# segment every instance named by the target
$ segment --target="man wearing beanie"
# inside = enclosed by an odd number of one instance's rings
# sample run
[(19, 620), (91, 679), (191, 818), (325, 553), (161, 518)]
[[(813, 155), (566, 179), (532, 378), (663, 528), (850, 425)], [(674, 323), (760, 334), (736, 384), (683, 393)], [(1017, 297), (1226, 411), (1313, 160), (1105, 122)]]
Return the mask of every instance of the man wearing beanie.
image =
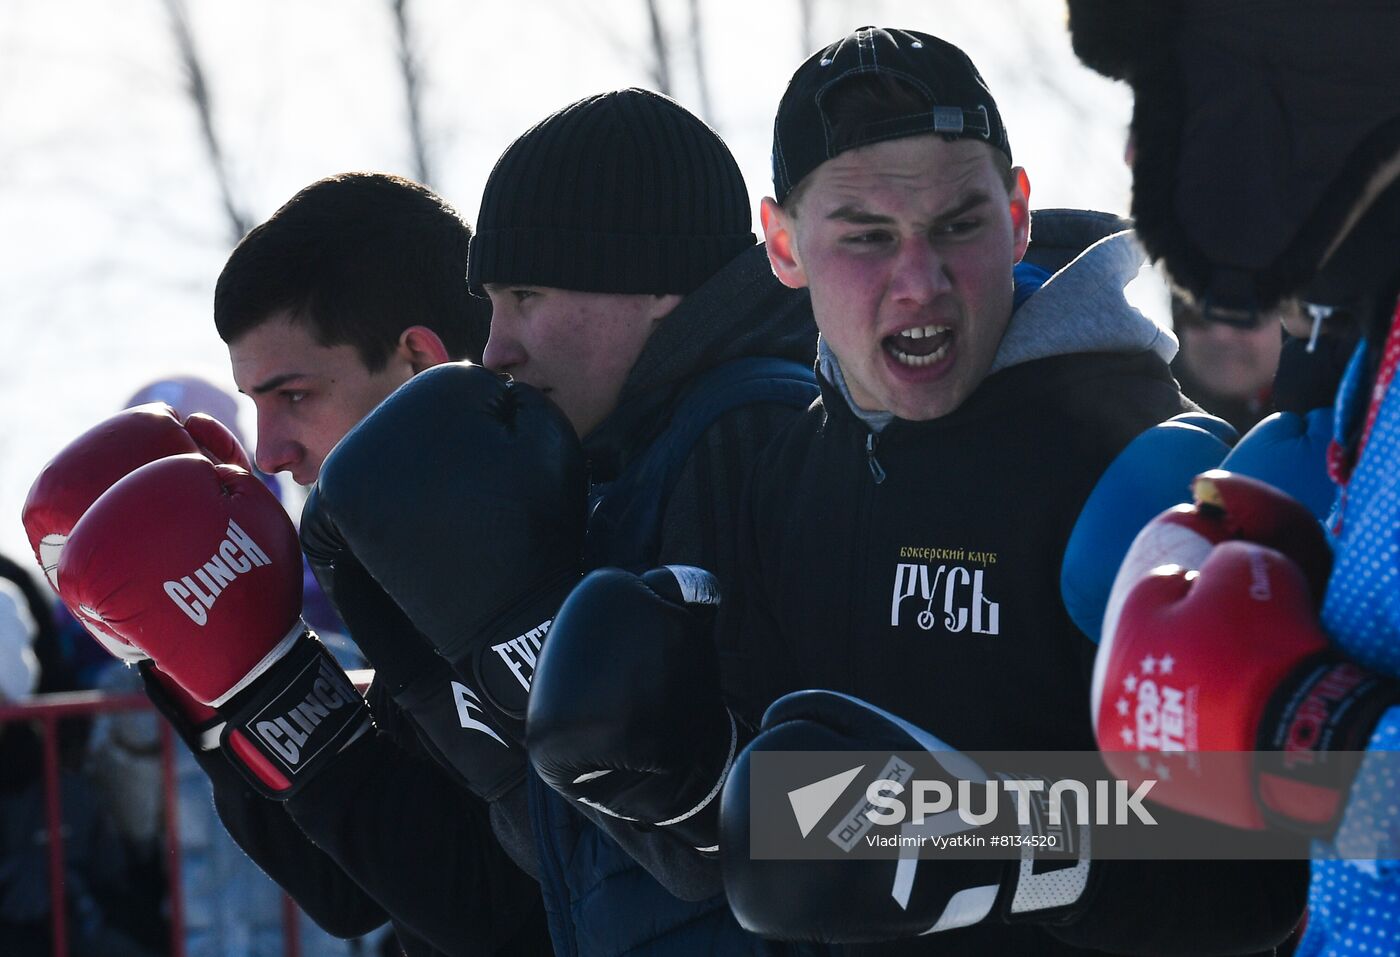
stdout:
[[(547, 391), (570, 419), (588, 449), (595, 482), (608, 481), (666, 425), (677, 398), (701, 375), (740, 358), (768, 356), (808, 364), (814, 336), (805, 295), (790, 293), (773, 279), (752, 233), (748, 192), (732, 155), (715, 133), (674, 101), (647, 90), (627, 89), (585, 98), (550, 116), (517, 139), (499, 159), (488, 181), (467, 262), (471, 289), (492, 299), (493, 319), (483, 364)], [(733, 432), (748, 432), (765, 417), (787, 418), (784, 411), (750, 407), (729, 418)], [(759, 447), (773, 430), (762, 426), (747, 439)], [(737, 465), (741, 449), (725, 447), (722, 453)], [(683, 496), (694, 491), (690, 481), (682, 481)]]
[[(468, 258), (469, 284), (492, 301), (493, 317), (483, 363), (551, 396), (582, 439), (591, 485), (584, 568), (644, 569), (661, 564), (699, 566), (716, 573), (721, 591), (730, 586), (742, 485), (760, 449), (816, 397), (811, 370), (816, 337), (806, 293), (779, 285), (753, 235), (748, 192), (730, 151), (710, 128), (671, 99), (639, 88), (589, 96), (556, 112), (520, 136), (502, 155), (488, 180)], [(697, 840), (686, 826), (664, 826), (670, 810), (630, 821), (611, 815), (604, 803), (559, 794), (532, 777), (529, 804), (552, 935), (559, 953), (772, 953), (776, 947), (740, 930), (724, 902), (716, 860), (696, 855)], [(588, 727), (586, 760), (620, 768), (651, 762), (629, 723), (637, 693), (647, 688), (674, 713), (684, 712), (702, 679), (685, 657), (635, 653), (627, 629), (607, 627), (607, 635), (586, 635), (586, 666), (559, 665), (548, 682), (544, 668), (556, 634), (552, 629), (531, 684), (528, 742), (537, 759), (560, 743), (539, 729)], [(685, 761), (692, 742), (676, 741), (663, 761)], [(653, 596), (667, 612), (684, 615), (684, 599)], [(707, 634), (695, 641), (713, 655)]]
[[(710, 720), (708, 745), (679, 732), (692, 766), (667, 774), (678, 783), (726, 776), (717, 838), (728, 899), (741, 925), (772, 939), (842, 945), (841, 953), (1250, 953), (1269, 949), (1288, 934), (1301, 911), (1302, 869), (1298, 862), (1094, 860), (1090, 835), (1067, 826), (1056, 859), (786, 859), (800, 854), (750, 854), (751, 842), (801, 818), (796, 780), (774, 796), (775, 815), (750, 823), (762, 752), (835, 751), (937, 754), (952, 776), (978, 781), (984, 773), (955, 750), (1095, 751), (1088, 702), (1094, 645), (1071, 621), (1059, 583), (1067, 539), (1101, 474), (1139, 433), (1191, 408), (1170, 376), (1171, 337), (1125, 303), (1122, 291), (1144, 259), (1131, 234), (1089, 213), (1030, 214), (1028, 175), (1015, 165), (997, 105), (964, 52), (926, 33), (864, 27), (816, 54), (796, 71), (777, 111), (773, 152), (775, 194), (761, 205), (768, 259), (786, 286), (808, 289), (819, 330), (820, 399), (759, 455), (739, 519), (738, 588), (726, 592), (714, 630), (721, 662), (746, 661), (747, 682), (726, 675), (723, 698), (740, 728), (761, 722), (759, 734), (732, 764), (724, 759), (730, 726)], [(868, 786), (892, 774), (880, 755), (848, 756), (847, 790), (802, 826), (813, 844), (836, 840)], [(559, 613), (534, 694), (546, 690), (547, 670), (588, 610), (599, 621), (618, 608), (574, 606), (587, 580)], [(587, 797), (626, 817), (659, 812), (639, 785), (607, 800), (611, 770)], [(680, 653), (674, 626), (627, 607), (627, 621), (652, 624), (633, 644), (663, 642)], [(1032, 228), (1056, 245), (1080, 234), (1067, 263), (1028, 251)], [(531, 708), (531, 758), (548, 775), (534, 742), (535, 700)], [(685, 699), (692, 714), (707, 713), (694, 688)], [(585, 762), (573, 790), (593, 785)]]

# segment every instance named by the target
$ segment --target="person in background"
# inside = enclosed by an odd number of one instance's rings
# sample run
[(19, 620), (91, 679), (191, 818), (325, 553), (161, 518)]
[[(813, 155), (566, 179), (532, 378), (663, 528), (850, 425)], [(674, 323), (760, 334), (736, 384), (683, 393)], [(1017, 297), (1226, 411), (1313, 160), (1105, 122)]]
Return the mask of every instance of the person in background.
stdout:
[[(1400, 827), (1392, 753), (1400, 749), (1400, 486), (1400, 391), (1394, 384), (1400, 356), (1400, 70), (1393, 39), (1400, 34), (1400, 7), (1363, 0), (1248, 2), (1243, 0), (1068, 0), (1075, 53), (1090, 67), (1133, 88), (1133, 208), (1145, 244), (1178, 285), (1200, 300), (1243, 318), (1293, 298), (1359, 340), (1335, 393), (1332, 439), (1320, 449), (1334, 484), (1323, 568), (1304, 579), (1299, 542), (1228, 541), (1178, 567), (1193, 583), (1172, 596), (1140, 579), (1129, 596), (1141, 617), (1123, 616), (1123, 660), (1132, 662), (1137, 641), (1173, 653), (1183, 673), (1229, 674), (1233, 694), (1200, 700), (1190, 720), (1213, 739), (1276, 749), (1272, 714), (1254, 723), (1241, 721), (1262, 696), (1283, 703), (1281, 728), (1326, 727), (1325, 733), (1287, 737), (1290, 765), (1304, 768), (1325, 762), (1331, 752), (1366, 752), (1351, 787), (1310, 792), (1311, 813), (1300, 818), (1276, 801), (1289, 792), (1278, 781), (1243, 796), (1245, 810), (1269, 812), (1271, 825), (1316, 834), (1307, 924), (1296, 953), (1307, 956), (1394, 953), (1400, 932)], [(1228, 572), (1245, 564), (1289, 568), (1261, 603), (1256, 587), (1229, 583)], [(1224, 810), (1216, 801), (1198, 809), (1208, 817)], [(1288, 613), (1267, 623), (1276, 606)]]
[[(59, 792), (62, 811), (66, 929), (73, 957), (154, 957), (160, 945), (143, 939), (141, 923), (132, 913), (151, 901), (140, 900), (139, 873), (130, 869), (124, 845), (106, 813), (107, 806), (80, 767), (59, 767)], [(0, 722), (0, 942), (6, 957), (47, 957), (52, 953), (50, 884), (48, 877), (49, 832), (46, 820), (42, 740), (36, 727), (22, 718)], [(24, 573), (15, 568), (18, 577), (0, 573), (0, 704), (23, 703), (41, 684), (40, 664), (33, 645), (42, 633), (53, 632), (46, 603), (30, 588), (20, 587)]]
[(1171, 367), (1184, 393), (1209, 412), (1227, 421), (1242, 435), (1272, 411), (1272, 392), (1283, 340), (1278, 319), (1272, 315), (1262, 316), (1247, 326), (1204, 319), (1199, 309), (1179, 295), (1173, 295), (1171, 307), (1173, 327), (1180, 343), (1180, 349)]
[[(157, 716), (148, 710), (104, 713), (95, 719), (85, 768), (95, 794), (99, 797), (121, 841), (131, 879), (128, 883), (127, 927), (147, 946), (158, 949), (170, 938), (164, 905), (168, 889), (165, 864), (165, 810), (160, 733)], [(211, 807), (202, 777), (186, 755), (176, 756), (177, 787), (184, 770), (185, 815), (181, 832), (207, 829), (199, 819), (202, 808)], [(142, 687), (137, 671), (120, 666), (108, 668), (100, 674), (97, 689), (110, 696), (140, 695)], [(182, 869), (199, 867), (201, 854), (183, 850)]]
[[(15, 577), (0, 570), (0, 661), (4, 661), (4, 668), (0, 670), (0, 700), (12, 702), (22, 700), (37, 688), (41, 672), (40, 663), (34, 649), (40, 630), (36, 613), (47, 614), (47, 608), (34, 606)], [(12, 574), (23, 575), (17, 568)]]

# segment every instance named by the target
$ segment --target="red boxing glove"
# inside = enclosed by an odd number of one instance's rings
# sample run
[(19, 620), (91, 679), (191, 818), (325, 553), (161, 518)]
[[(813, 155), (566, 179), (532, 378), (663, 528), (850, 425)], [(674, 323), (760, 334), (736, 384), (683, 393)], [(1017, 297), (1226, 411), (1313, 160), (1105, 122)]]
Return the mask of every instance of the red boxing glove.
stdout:
[[(154, 403), (127, 409), (108, 418), (73, 440), (45, 466), (31, 487), (23, 509), (23, 523), (36, 558), (53, 588), (59, 591), (58, 566), (67, 536), (89, 506), (118, 480), (146, 463), (171, 455), (200, 452), (216, 463), (229, 463), (251, 471), (251, 463), (234, 435), (217, 420), (198, 412), (181, 422), (169, 405)], [(100, 624), (87, 619), (69, 607), (103, 645), (118, 658), (129, 663), (147, 657)]]
[(217, 464), (233, 465), (251, 473), (255, 472), (253, 463), (235, 435), (218, 420), (207, 414), (197, 412), (185, 417), (183, 424), (190, 436), (198, 446), (198, 451)]
[(273, 495), (250, 473), (232, 466), (215, 465), (200, 455), (169, 456), (139, 468), (104, 492), (75, 525), (63, 550), (59, 568), (60, 592), (66, 602), (157, 662), (160, 669), (203, 703), (219, 706), (277, 645), (299, 635), (302, 580), (297, 532)]
[(319, 756), (329, 757), (368, 726), (367, 709), (338, 666), (300, 620), (302, 574), (297, 534), (278, 501), (262, 483), (241, 468), (213, 464), (202, 454), (165, 457), (136, 469), (101, 495), (74, 526), (61, 555), (58, 573), (64, 602), (152, 659), (160, 670), (198, 701), (216, 707), (227, 722), (221, 743), (254, 783), (272, 796), (288, 796)]
[(1269, 484), (1244, 476), (1216, 469), (1198, 475), (1192, 485), (1194, 504), (1172, 507), (1147, 524), (1136, 536), (1118, 571), (1105, 609), (1103, 635), (1112, 632), (1129, 591), (1154, 569), (1166, 565), (1198, 570), (1216, 545), (1228, 541), (1246, 541), (1265, 545), (1288, 556), (1305, 574), (1314, 603), (1320, 605), (1331, 570), (1332, 553), (1317, 519), (1300, 503)]
[(1113, 631), (1106, 630), (1096, 661), (1092, 699), (1098, 742), (1110, 771), (1135, 786), (1150, 778), (1156, 781), (1150, 796), (1159, 804), (1241, 828), (1260, 829), (1270, 820), (1300, 831), (1323, 833), (1336, 824), (1354, 771), (1344, 754), (1329, 762), (1329, 752), (1361, 751), (1383, 709), (1396, 699), (1392, 685), (1336, 657), (1317, 622), (1308, 578), (1284, 554), (1252, 543), (1232, 541), (1216, 546), (1196, 572), (1172, 566), (1157, 569), (1131, 588)]

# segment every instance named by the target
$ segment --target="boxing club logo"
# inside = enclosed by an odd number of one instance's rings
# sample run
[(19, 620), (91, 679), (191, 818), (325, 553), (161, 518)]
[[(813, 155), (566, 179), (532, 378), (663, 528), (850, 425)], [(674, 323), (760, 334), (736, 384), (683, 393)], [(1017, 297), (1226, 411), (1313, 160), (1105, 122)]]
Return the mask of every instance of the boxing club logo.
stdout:
[[(999, 602), (989, 599), (985, 589), (987, 569), (996, 563), (996, 553), (946, 548), (919, 548), (906, 546), (900, 549), (900, 557), (925, 557), (925, 562), (900, 562), (896, 566), (890, 609), (890, 625), (897, 628), (912, 610), (915, 623), (927, 633), (938, 627), (949, 634), (999, 635)], [(938, 559), (950, 559), (933, 565)]]

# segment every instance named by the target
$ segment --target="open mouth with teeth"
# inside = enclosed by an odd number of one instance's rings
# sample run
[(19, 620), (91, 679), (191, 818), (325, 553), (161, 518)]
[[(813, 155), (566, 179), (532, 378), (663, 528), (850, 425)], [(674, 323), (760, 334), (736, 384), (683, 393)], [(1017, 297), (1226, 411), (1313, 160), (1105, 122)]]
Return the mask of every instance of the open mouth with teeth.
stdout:
[(928, 366), (942, 359), (947, 353), (953, 337), (952, 331), (949, 327), (937, 325), (928, 325), (904, 330), (897, 334), (886, 337), (882, 344), (887, 353), (902, 365), (913, 367)]

